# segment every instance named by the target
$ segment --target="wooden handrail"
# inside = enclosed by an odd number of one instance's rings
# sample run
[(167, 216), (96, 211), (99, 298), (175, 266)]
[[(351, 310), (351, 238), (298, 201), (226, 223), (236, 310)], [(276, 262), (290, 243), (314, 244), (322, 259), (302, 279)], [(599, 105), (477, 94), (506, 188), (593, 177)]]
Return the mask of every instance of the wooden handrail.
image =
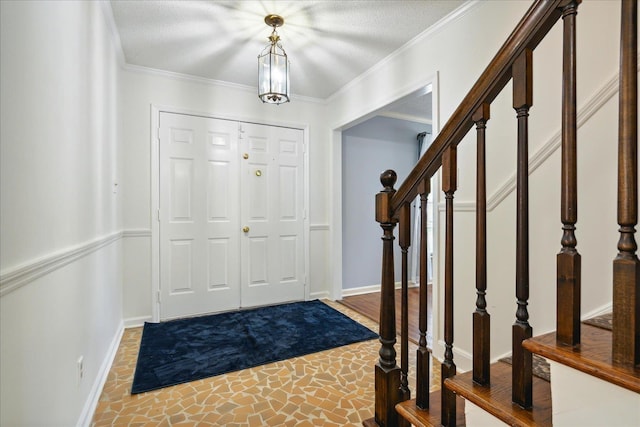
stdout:
[(511, 66), (526, 48), (533, 50), (563, 14), (561, 8), (571, 0), (536, 0), (484, 71), (445, 125), (442, 130), (395, 193), (391, 202), (391, 210), (395, 214), (404, 203), (411, 202), (418, 194), (419, 187), (422, 182), (434, 175), (441, 165), (442, 155), (446, 148), (452, 146), (456, 147), (467, 134), (474, 124), (473, 115), (484, 103), (490, 104), (502, 90), (511, 78)]

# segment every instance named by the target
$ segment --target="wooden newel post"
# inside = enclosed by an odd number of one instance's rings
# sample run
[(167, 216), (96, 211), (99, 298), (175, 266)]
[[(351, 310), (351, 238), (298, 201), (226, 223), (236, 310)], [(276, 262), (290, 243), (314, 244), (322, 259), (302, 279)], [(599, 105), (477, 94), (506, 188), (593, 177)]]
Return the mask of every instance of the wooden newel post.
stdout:
[(381, 347), (379, 351), (379, 360), (375, 367), (375, 422), (382, 427), (394, 427), (398, 425), (398, 416), (394, 406), (402, 400), (400, 376), (401, 371), (396, 362), (396, 351), (394, 347), (396, 342), (395, 309), (395, 287), (393, 245), (394, 237), (393, 233), (397, 220), (392, 216), (391, 201), (395, 191), (393, 187), (397, 179), (396, 173), (390, 169), (381, 174), (380, 179), (384, 189), (376, 195), (376, 220), (383, 230), (382, 239), (383, 243), (380, 314), (379, 331)]

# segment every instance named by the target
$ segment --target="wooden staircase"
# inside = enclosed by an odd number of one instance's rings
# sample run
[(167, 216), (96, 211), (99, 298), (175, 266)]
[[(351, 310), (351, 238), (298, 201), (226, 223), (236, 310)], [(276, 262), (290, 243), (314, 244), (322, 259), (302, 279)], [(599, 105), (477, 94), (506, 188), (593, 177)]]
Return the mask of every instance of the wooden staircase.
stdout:
[[(575, 234), (577, 218), (576, 19), (581, 0), (535, 0), (530, 8), (404, 182), (395, 190), (396, 176), (395, 171), (387, 170), (379, 177), (384, 189), (376, 195), (376, 220), (383, 230), (383, 244), (380, 319), (380, 357), (375, 369), (375, 417), (363, 422), (365, 426), (465, 426), (476, 409), (512, 426), (553, 425), (553, 403), (550, 383), (533, 375), (533, 353), (552, 361), (552, 383), (554, 367), (565, 366), (640, 395), (640, 266), (635, 238), (638, 212), (637, 129), (637, 0), (622, 0), (621, 21), (618, 164), (618, 255), (613, 261), (612, 301), (613, 311), (612, 331), (581, 323), (581, 259)], [(529, 252), (528, 119), (533, 100), (533, 50), (561, 18), (563, 27), (561, 209), (561, 248), (557, 256), (557, 281), (556, 332), (534, 337), (529, 322)], [(512, 364), (490, 361), (490, 315), (487, 309), (487, 236), (485, 139), (491, 104), (510, 80), (513, 88), (513, 105), (517, 121), (515, 321), (512, 326)], [(413, 400), (408, 378), (408, 250), (411, 245), (411, 203), (418, 197), (420, 201), (422, 224), (426, 224), (426, 203), (431, 191), (430, 181), (439, 172), (445, 201), (444, 252), (444, 283), (439, 285), (444, 297), (443, 323), (444, 355), (441, 365), (441, 388), (435, 392), (429, 392), (431, 350), (427, 346), (427, 235), (424, 226), (417, 246), (420, 252), (419, 341), (416, 356), (417, 375)], [(476, 181), (476, 306), (473, 315), (473, 369), (460, 374), (454, 361), (454, 298), (453, 201), (457, 186), (457, 146), (475, 124), (476, 131), (477, 172)], [(394, 230), (397, 226), (402, 257), (402, 294), (400, 308), (400, 367), (396, 361), (396, 334), (395, 281), (393, 257)], [(631, 421), (636, 414), (640, 423), (640, 408), (630, 408)]]
[[(499, 361), (490, 365), (491, 378), (489, 387), (480, 385), (473, 381), (473, 372), (460, 373), (444, 382), (446, 388), (453, 391), (457, 397), (457, 407), (456, 426), (465, 426), (466, 422), (464, 413), (465, 401), (469, 402), (511, 426), (552, 426), (551, 383), (541, 375), (533, 377), (533, 406), (527, 410), (511, 401), (511, 364)], [(550, 333), (524, 341), (524, 347), (533, 353), (637, 393), (640, 393), (640, 368), (613, 364), (611, 358), (612, 330), (605, 328), (582, 323), (581, 345), (571, 346), (558, 344), (556, 333)], [(441, 426), (440, 404), (440, 391), (431, 393), (431, 408), (427, 411), (417, 408), (415, 399), (397, 403), (396, 410), (401, 417), (416, 426)], [(369, 420), (367, 425), (377, 425)]]

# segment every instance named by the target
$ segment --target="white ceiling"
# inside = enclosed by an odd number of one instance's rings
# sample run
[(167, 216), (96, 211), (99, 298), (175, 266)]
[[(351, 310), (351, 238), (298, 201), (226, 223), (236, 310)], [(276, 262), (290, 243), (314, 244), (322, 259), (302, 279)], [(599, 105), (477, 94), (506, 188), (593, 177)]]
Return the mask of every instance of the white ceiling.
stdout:
[(264, 16), (273, 13), (282, 15), (286, 23), (277, 31), (291, 62), (291, 87), (294, 95), (325, 99), (342, 87), (463, 4), (466, 0), (440, 0), (386, 1), (334, 0), (312, 1), (246, 0), (242, 1), (216, 0), (186, 1), (164, 0), (131, 1), (111, 0), (111, 6), (126, 61), (130, 64), (249, 86), (257, 87), (257, 55), (267, 44), (271, 28), (264, 23)]

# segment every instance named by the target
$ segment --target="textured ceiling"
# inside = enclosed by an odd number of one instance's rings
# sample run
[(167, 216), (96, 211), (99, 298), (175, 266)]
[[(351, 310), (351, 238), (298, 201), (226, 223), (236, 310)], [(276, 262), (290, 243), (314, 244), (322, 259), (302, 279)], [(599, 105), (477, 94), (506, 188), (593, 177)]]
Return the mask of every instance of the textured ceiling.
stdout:
[(143, 1), (110, 0), (126, 61), (130, 64), (255, 87), (257, 86), (257, 55), (267, 45), (270, 28), (262, 21), (267, 14), (274, 13), (282, 15), (286, 23), (277, 31), (291, 62), (291, 85), (293, 94), (324, 99), (463, 4), (465, 0), (375, 1), (344, 0), (318, 1), (228, 1), (224, 0), (192, 1), (153, 0)]

